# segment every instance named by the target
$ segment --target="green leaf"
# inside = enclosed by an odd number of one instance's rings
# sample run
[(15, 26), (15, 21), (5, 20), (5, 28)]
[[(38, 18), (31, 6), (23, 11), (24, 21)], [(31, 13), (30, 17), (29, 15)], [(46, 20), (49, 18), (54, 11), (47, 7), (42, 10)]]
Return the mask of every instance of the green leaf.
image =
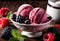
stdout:
[(15, 38), (12, 37), (8, 40), (11, 41), (20, 41)]
[(7, 17), (10, 21), (10, 16), (12, 13), (12, 11), (10, 11), (7, 16)]
[(28, 38), (27, 36), (23, 35), (22, 35), (17, 31), (19, 30), (13, 29), (11, 31), (12, 36), (18, 40), (21, 41), (23, 41)]
[(24, 35), (20, 35), (25, 39), (29, 38), (28, 37)]
[(19, 30), (13, 29), (12, 29), (11, 33), (14, 38), (19, 39), (21, 36), (19, 32), (17, 31)]
[(24, 38), (22, 37), (20, 37), (19, 41), (24, 41)]
[(22, 41), (23, 41), (28, 38), (28, 37), (24, 35), (20, 35), (22, 36), (17, 40)]

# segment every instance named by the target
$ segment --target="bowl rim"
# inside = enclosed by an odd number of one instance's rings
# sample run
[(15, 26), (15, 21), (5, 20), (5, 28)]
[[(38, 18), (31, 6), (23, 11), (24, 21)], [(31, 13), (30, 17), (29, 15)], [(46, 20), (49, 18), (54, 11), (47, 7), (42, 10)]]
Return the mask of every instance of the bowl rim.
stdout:
[[(52, 18), (50, 15), (51, 19), (51, 20), (47, 21), (46, 23), (34, 24), (25, 24), (16, 22), (12, 20), (12, 15), (14, 14), (11, 14), (10, 19), (12, 23), (15, 23), (22, 26), (36, 26), (45, 25), (51, 22), (52, 20)], [(49, 16), (49, 15), (48, 14), (48, 16)]]

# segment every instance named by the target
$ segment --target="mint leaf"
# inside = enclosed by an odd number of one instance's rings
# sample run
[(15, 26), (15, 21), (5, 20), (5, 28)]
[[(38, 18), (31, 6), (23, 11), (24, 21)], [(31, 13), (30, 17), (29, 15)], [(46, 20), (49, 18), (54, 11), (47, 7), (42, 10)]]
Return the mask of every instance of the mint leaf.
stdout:
[(27, 36), (23, 35), (22, 35), (17, 31), (19, 30), (13, 29), (11, 31), (12, 36), (16, 39), (20, 41), (23, 41), (28, 38)]
[(7, 17), (10, 21), (10, 16), (12, 13), (12, 11), (10, 11), (7, 16)]
[(20, 37), (19, 41), (24, 41), (24, 38), (22, 37)]
[(20, 41), (15, 38), (12, 37), (8, 40), (11, 41)]
[(24, 35), (20, 35), (22, 36), (17, 40), (22, 41), (23, 41), (28, 38), (28, 37)]
[(19, 32), (17, 31), (19, 30), (13, 29), (12, 28), (11, 33), (14, 38), (19, 39), (21, 36)]
[(23, 37), (25, 39), (29, 38), (28, 37), (24, 35), (21, 35), (21, 37)]

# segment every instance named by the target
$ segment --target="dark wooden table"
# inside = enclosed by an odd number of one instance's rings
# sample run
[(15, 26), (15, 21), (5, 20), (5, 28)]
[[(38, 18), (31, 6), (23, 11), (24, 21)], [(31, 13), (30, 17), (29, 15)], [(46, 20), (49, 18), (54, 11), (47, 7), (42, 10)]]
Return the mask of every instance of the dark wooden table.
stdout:
[[(45, 9), (46, 9), (47, 1), (47, 0), (38, 1), (40, 0), (36, 1), (32, 0), (34, 1), (31, 0), (24, 1), (26, 0), (18, 1), (17, 0), (13, 1), (9, 0), (11, 1), (0, 1), (0, 8), (5, 7), (9, 8), (9, 10), (14, 12), (17, 11), (18, 7), (22, 4), (30, 4), (35, 7), (41, 7)], [(39, 37), (40, 38), (29, 39), (25, 41), (40, 41), (41, 38)], [(0, 41), (6, 41), (4, 40), (0, 38)], [(0, 30), (0, 34), (1, 32), (3, 30)]]

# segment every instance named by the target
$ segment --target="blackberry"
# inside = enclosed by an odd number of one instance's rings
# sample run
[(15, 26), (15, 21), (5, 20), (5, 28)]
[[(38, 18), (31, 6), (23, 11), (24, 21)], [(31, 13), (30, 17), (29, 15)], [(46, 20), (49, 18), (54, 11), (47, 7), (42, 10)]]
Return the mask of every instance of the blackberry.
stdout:
[(15, 29), (14, 26), (8, 25), (10, 26), (5, 27), (1, 34), (1, 38), (6, 39), (4, 40), (9, 40), (10, 38), (11, 37), (12, 37), (11, 33), (9, 32), (13, 29)]
[(47, 30), (47, 31), (52, 33), (56, 35), (58, 35), (58, 30), (54, 27), (52, 27)]
[(24, 23), (26, 24), (30, 24), (30, 20), (27, 19), (27, 21), (26, 19)]
[(16, 22), (23, 23), (24, 23), (25, 19), (24, 20), (23, 16), (19, 15), (16, 17)]
[(16, 15), (14, 14), (13, 13), (12, 18), (15, 22), (16, 20)]

